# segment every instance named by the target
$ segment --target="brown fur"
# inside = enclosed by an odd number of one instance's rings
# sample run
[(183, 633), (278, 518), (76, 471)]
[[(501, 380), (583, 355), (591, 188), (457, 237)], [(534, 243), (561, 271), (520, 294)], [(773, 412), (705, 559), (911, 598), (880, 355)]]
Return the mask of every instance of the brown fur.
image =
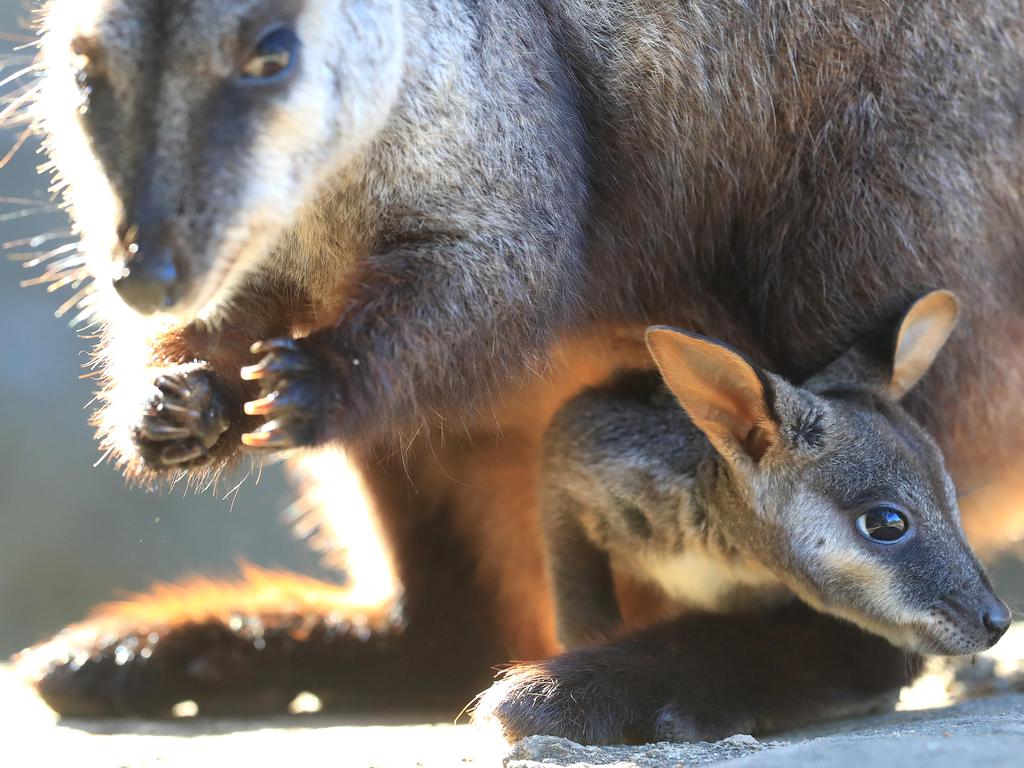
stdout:
[[(294, 336), (316, 374), (299, 378), (300, 417), (283, 418), (276, 436), (305, 445), (348, 445), (371, 490), (410, 605), (435, 606), (432, 589), (467, 590), (493, 611), (468, 612), (458, 630), (492, 653), (496, 620), (514, 658), (547, 650), (551, 638), (531, 487), (541, 434), (559, 402), (611, 370), (628, 366), (643, 326), (655, 321), (708, 331), (793, 380), (803, 379), (859, 336), (882, 328), (912, 298), (933, 287), (950, 286), (967, 306), (963, 333), (907, 405), (937, 438), (961, 487), (1017, 475), (1024, 351), (1020, 124), (1024, 43), (1019, 4), (1010, 0), (891, 2), (657, 2), (649, 0), (454, 3), (379, 5), (379, 39), (330, 45), (331, 24), (310, 25), (319, 37), (307, 50), (340, 57), (334, 82), (301, 81), (317, 98), (301, 101), (302, 110), (333, 109), (335, 123), (363, 113), (378, 118), (295, 148), (318, 119), (288, 122), (289, 103), (269, 101), (253, 120), (243, 184), (237, 155), (222, 151), (207, 108), (226, 65), (203, 44), (250, 4), (56, 0), (49, 16), (40, 118), (97, 276), (106, 340), (106, 406), (99, 418), (101, 434), (131, 475), (149, 476), (130, 437), (159, 371), (200, 358), (222, 381), (233, 423), (212, 457), (221, 465), (238, 456), (238, 436), (253, 425), (241, 412), (256, 390), (236, 380), (246, 345), (272, 335)], [(249, 277), (211, 299), (212, 324), (123, 345), (140, 321), (122, 308), (108, 285), (117, 229), (142, 221), (171, 221), (189, 244), (191, 298), (211, 292), (220, 266), (250, 265)], [(90, 144), (81, 137), (68, 44), (77, 33), (96, 36), (116, 99), (97, 98)], [(985, 509), (988, 527), (999, 532), (1020, 516), (1021, 484), (1010, 481), (1001, 511)], [(154, 17), (188, 44), (133, 51), (152, 35)], [(223, 245), (219, 228), (242, 226), (253, 247), (240, 256)], [(397, 18), (404, 29), (404, 80), (385, 59), (400, 37), (386, 32)], [(238, 192), (274, 189), (288, 183), (291, 196), (242, 206)], [(185, 78), (192, 87), (145, 100), (166, 79)], [(138, 125), (163, 125), (172, 140), (158, 141)], [(198, 310), (184, 301), (174, 322), (192, 322)], [(610, 328), (633, 340), (621, 348), (606, 344)], [(148, 190), (150, 209), (131, 204), (139, 187)], [(97, 131), (104, 108), (118, 130)], [(344, 13), (311, 17), (344, 27)], [(971, 498), (963, 499), (966, 528), (972, 530)], [(208, 66), (195, 78), (195, 55)], [(75, 167), (96, 154), (98, 167)], [(93, 10), (106, 24), (90, 27)]]

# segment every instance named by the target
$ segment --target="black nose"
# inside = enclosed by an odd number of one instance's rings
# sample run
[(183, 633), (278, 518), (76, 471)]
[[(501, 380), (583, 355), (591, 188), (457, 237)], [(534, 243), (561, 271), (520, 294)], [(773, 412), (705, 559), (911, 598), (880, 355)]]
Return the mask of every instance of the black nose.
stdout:
[(994, 643), (1006, 632), (1010, 625), (1011, 621), (1011, 614), (1009, 608), (1001, 601), (997, 599), (984, 609), (982, 616), (982, 620), (985, 627), (989, 632), (991, 637), (991, 642)]
[(180, 289), (184, 272), (171, 245), (159, 243), (150, 248), (135, 243), (127, 247), (122, 273), (114, 281), (114, 287), (125, 302), (141, 314), (150, 314), (158, 311), (171, 309), (180, 297)]

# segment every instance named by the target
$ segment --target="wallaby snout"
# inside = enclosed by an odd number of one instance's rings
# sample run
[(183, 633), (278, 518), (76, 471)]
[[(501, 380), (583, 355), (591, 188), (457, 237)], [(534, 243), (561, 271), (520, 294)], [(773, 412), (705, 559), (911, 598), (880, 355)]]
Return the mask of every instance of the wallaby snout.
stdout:
[(963, 589), (959, 592), (943, 596), (933, 612), (933, 618), (924, 631), (923, 644), (934, 652), (950, 655), (965, 655), (984, 651), (996, 644), (1010, 626), (1012, 616), (1009, 608), (995, 593), (980, 564), (976, 563), (977, 578), (972, 580), (971, 586)]
[(1011, 611), (1005, 603), (993, 594), (987, 604), (982, 610), (982, 624), (990, 632), (990, 646), (995, 644), (1009, 628), (1011, 621)]
[(120, 245), (122, 266), (115, 275), (113, 283), (117, 292), (126, 303), (141, 314), (147, 315), (160, 311), (170, 311), (187, 295), (189, 269), (185, 254), (174, 238), (168, 234), (166, 229), (158, 234), (144, 233), (134, 226), (128, 230), (135, 235)]

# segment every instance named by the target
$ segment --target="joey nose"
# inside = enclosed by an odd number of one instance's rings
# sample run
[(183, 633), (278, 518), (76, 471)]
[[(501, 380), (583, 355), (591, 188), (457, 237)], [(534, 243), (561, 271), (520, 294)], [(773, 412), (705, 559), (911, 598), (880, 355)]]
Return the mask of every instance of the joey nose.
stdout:
[(990, 639), (993, 644), (1006, 632), (1010, 625), (1011, 621), (1011, 614), (1009, 608), (1000, 600), (994, 599), (991, 603), (985, 606), (982, 613), (982, 621), (990, 635)]
[(151, 247), (134, 244), (128, 247), (122, 272), (114, 281), (114, 287), (123, 300), (139, 313), (146, 315), (171, 309), (181, 296), (184, 274), (183, 266), (174, 249), (167, 243), (156, 243)]

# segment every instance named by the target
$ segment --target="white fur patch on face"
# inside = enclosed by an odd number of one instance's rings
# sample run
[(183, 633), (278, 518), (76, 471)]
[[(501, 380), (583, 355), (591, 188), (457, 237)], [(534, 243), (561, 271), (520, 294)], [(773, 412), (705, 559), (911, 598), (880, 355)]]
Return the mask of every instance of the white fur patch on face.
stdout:
[[(915, 649), (921, 644), (917, 629), (927, 617), (927, 612), (907, 605), (896, 586), (894, 573), (881, 562), (865, 553), (854, 527), (845, 523), (843, 515), (825, 498), (806, 490), (800, 490), (786, 506), (786, 514), (793, 522), (788, 526), (791, 557), (779, 558), (779, 562), (793, 564), (777, 568), (778, 575), (802, 600), (818, 610), (847, 620), (900, 646)], [(807, 520), (816, 521), (812, 527), (801, 523)]]
[(840, 598), (829, 599), (823, 610), (846, 619), (903, 647), (914, 649), (920, 647), (921, 639), (917, 628), (923, 626), (928, 619), (927, 612), (908, 605), (895, 588), (895, 575), (892, 571), (864, 555), (848, 551), (834, 551), (821, 556), (822, 582), (842, 584), (844, 595), (855, 594), (860, 598), (857, 605), (848, 604)]
[[(84, 99), (74, 76), (81, 63), (72, 51), (71, 42), (77, 35), (88, 34), (94, 29), (100, 9), (100, 3), (63, 0), (48, 8), (40, 41), (40, 52), (43, 69), (31, 108), (31, 115), (35, 129), (45, 135), (45, 148), (52, 163), (43, 169), (55, 170), (52, 189), (61, 192), (72, 216), (76, 233), (80, 236), (80, 249), (85, 255), (89, 272), (98, 286), (109, 286), (115, 276), (112, 254), (116, 245), (116, 225), (119, 209), (116, 198), (80, 124), (78, 108)], [(95, 302), (98, 309), (106, 309), (106, 302)]]
[(330, 179), (344, 169), (385, 125), (400, 92), (403, 66), (403, 31), (400, 3), (396, 0), (353, 0), (343, 5), (334, 0), (308, 0), (295, 29), (302, 44), (300, 70), (286, 97), (271, 109), (259, 128), (248, 159), (240, 168), (238, 182), (242, 193), (235, 220), (227, 224), (204, 287), (198, 292), (195, 305), (182, 311), (214, 322), (243, 280), (266, 262), (283, 232), (296, 223), (303, 208), (313, 203)]

